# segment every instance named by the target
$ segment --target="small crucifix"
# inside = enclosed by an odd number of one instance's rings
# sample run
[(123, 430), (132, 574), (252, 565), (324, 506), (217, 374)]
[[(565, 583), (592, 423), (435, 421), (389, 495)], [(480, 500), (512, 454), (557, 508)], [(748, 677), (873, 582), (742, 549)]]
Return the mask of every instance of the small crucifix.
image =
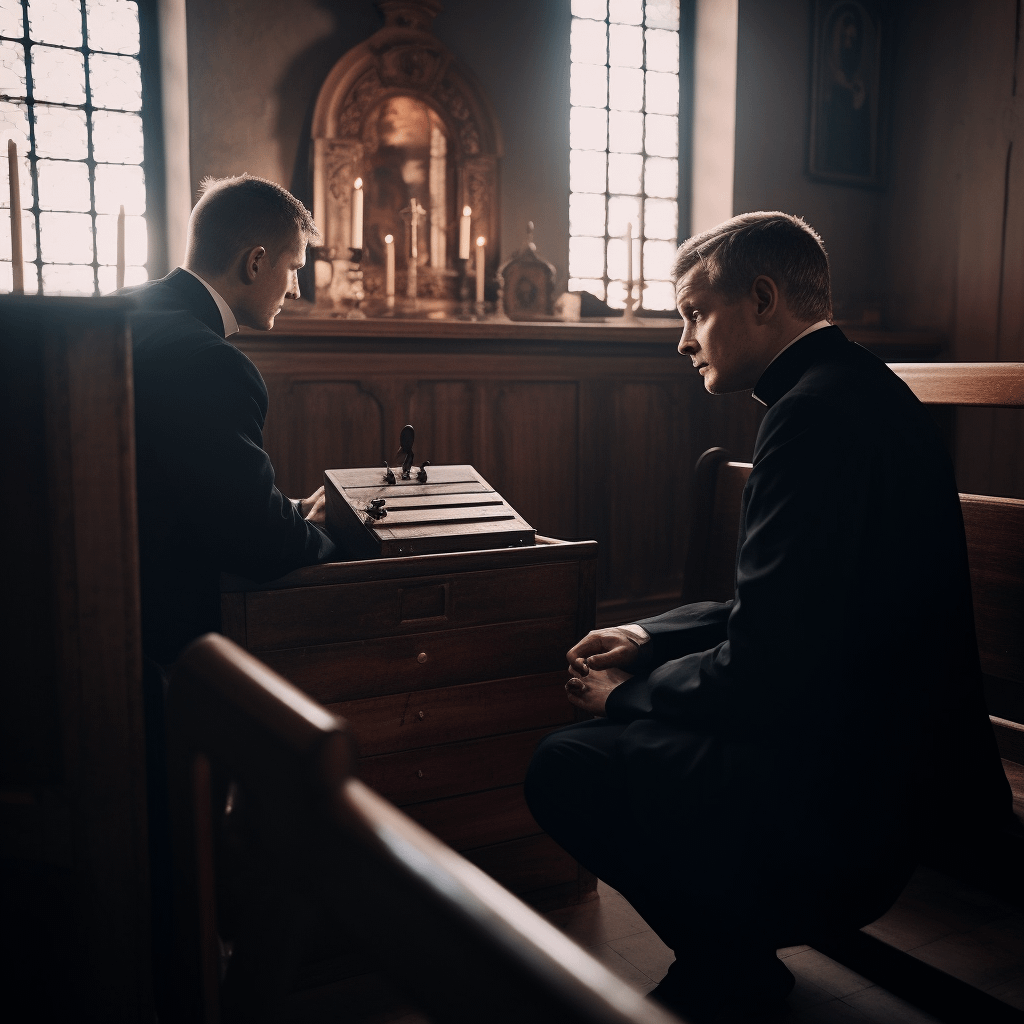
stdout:
[(407, 298), (416, 299), (417, 295), (418, 245), (418, 231), (420, 219), (425, 218), (427, 211), (414, 196), (410, 202), (410, 206), (400, 212), (410, 225), (410, 238), (411, 244), (407, 280)]

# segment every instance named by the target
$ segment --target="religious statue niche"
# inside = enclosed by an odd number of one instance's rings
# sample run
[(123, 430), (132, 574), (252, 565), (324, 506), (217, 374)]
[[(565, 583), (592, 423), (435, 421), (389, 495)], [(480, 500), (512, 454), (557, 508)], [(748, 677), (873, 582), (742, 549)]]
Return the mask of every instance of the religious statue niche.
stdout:
[(435, 0), (381, 0), (385, 27), (340, 58), (321, 87), (313, 117), (314, 216), (324, 241), (315, 253), (316, 308), (333, 314), (347, 309), (348, 315), (447, 315), (469, 307), (469, 295), (494, 297), (500, 250), (498, 172), (501, 147), (500, 132), (488, 102), (469, 72), (461, 67), (429, 29), (441, 5)]

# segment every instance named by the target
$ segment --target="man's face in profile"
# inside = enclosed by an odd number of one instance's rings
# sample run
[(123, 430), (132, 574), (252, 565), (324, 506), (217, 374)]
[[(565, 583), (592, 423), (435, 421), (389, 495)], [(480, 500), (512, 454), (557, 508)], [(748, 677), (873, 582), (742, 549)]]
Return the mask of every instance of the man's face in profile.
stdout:
[(678, 347), (680, 354), (689, 356), (703, 378), (706, 390), (715, 395), (754, 388), (762, 368), (752, 316), (757, 304), (743, 297), (733, 300), (712, 286), (702, 265), (698, 264), (677, 282), (676, 291), (677, 306), (683, 320), (683, 332)]
[(248, 292), (243, 315), (237, 319), (246, 326), (261, 330), (271, 330), (286, 298), (298, 299), (300, 294), (297, 273), (305, 264), (306, 238), (297, 230), (294, 236), (267, 247), (265, 254), (259, 259), (256, 278)]

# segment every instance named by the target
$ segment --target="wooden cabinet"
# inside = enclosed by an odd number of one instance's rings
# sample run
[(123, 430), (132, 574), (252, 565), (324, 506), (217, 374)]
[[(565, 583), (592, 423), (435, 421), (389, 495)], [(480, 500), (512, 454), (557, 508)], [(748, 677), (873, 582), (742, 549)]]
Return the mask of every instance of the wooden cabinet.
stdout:
[(531, 755), (543, 735), (575, 719), (564, 693), (565, 651), (594, 624), (597, 544), (548, 541), (531, 547), (332, 564), (308, 568), (262, 587), (226, 578), (223, 596), (225, 633), (351, 724), (360, 753), (359, 772), (364, 781), (514, 891), (542, 905), (576, 902), (594, 887), (594, 880), (537, 827), (523, 800), (522, 785)]

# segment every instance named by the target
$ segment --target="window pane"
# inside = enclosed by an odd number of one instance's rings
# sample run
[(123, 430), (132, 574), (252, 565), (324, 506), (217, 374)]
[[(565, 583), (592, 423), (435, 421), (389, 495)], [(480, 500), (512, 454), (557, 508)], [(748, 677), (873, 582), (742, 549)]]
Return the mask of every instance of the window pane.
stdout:
[(571, 7), (571, 14), (577, 17), (602, 20), (606, 17), (607, 11), (607, 0), (572, 0)]
[(117, 214), (120, 206), (124, 205), (127, 214), (145, 214), (146, 207), (145, 178), (143, 168), (137, 165), (113, 165), (97, 164), (95, 171), (95, 207), (98, 213)]
[(85, 102), (85, 84), (84, 55), (78, 52), (46, 46), (32, 46), (31, 51), (34, 99), (39, 100), (78, 104)]
[(645, 134), (645, 149), (648, 154), (658, 156), (675, 157), (678, 153), (678, 121), (676, 117), (663, 115), (648, 115), (646, 119)]
[(576, 277), (600, 277), (604, 271), (604, 239), (587, 237), (571, 237), (569, 244), (569, 275)]
[(0, 100), (0, 139), (14, 139), (18, 147), (19, 154), (23, 155), (27, 154), (29, 129), (27, 107), (24, 103), (11, 103)]
[(570, 144), (573, 149), (590, 149), (605, 150), (607, 143), (607, 112), (602, 108), (580, 107), (572, 107), (570, 111)]
[(88, 214), (72, 213), (40, 213), (41, 248), (44, 260), (65, 263), (92, 263), (93, 257), (92, 219)]
[(677, 75), (658, 72), (648, 72), (646, 76), (646, 99), (645, 108), (648, 113), (657, 113), (674, 115), (678, 114), (679, 94), (679, 80)]
[(603, 237), (605, 230), (605, 197), (601, 195), (575, 193), (570, 195), (570, 204), (569, 211), (571, 235), (597, 235)]
[(638, 113), (619, 111), (612, 111), (610, 115), (609, 149), (614, 152), (640, 153), (643, 147), (643, 120), (642, 115)]
[(570, 191), (577, 192), (604, 193), (606, 186), (606, 175), (605, 171), (606, 157), (604, 153), (579, 151), (570, 152)]
[(82, 46), (82, 31), (81, 6), (78, 0), (29, 0), (29, 33), (32, 40), (59, 45), (77, 47)]
[(667, 310), (676, 308), (674, 287), (671, 282), (646, 282), (643, 291), (643, 308), (650, 310)]
[[(609, 278), (625, 280), (627, 276), (626, 249), (624, 238), (614, 237), (608, 240), (607, 258), (608, 274)], [(638, 256), (638, 248), (634, 238), (633, 247), (634, 262), (633, 273), (635, 278), (638, 274), (639, 266), (637, 262)]]
[(91, 266), (48, 265), (44, 263), (42, 270), (43, 290), (45, 294), (86, 295), (91, 296), (94, 292), (93, 270)]
[(609, 200), (608, 229), (609, 235), (618, 236), (624, 235), (627, 224), (632, 224), (634, 238), (639, 231), (640, 209), (640, 202), (637, 196), (612, 196)]
[(90, 185), (87, 164), (63, 161), (38, 160), (37, 165), (39, 204), (40, 209), (52, 211), (74, 211), (89, 212), (91, 208)]
[[(23, 210), (22, 222), (23, 259), (27, 262), (35, 261), (36, 256), (36, 236), (34, 218), (32, 213)], [(4, 211), (0, 219), (0, 258), (6, 259), (9, 264), (11, 257), (11, 239), (9, 205), (4, 207)], [(26, 268), (26, 278), (30, 276), (34, 277), (34, 268)]]
[(36, 120), (35, 137), (37, 156), (67, 159), (87, 159), (87, 145), (86, 115), (84, 110), (39, 104), (33, 107)]
[[(626, 284), (624, 280), (615, 280), (609, 282), (607, 293), (607, 302), (610, 307), (617, 309), (623, 309), (625, 306), (626, 290)], [(634, 280), (633, 291), (634, 300), (636, 299), (638, 288)]]
[(587, 279), (569, 278), (568, 283), (568, 291), (586, 291), (603, 300), (605, 295), (605, 289), (603, 280), (599, 279)]
[(0, 0), (0, 35), (9, 36), (19, 38), (23, 37), (23, 12), (20, 0)]
[(11, 98), (22, 98), (26, 96), (26, 71), (24, 59), (24, 48), (22, 44), (3, 40), (0, 44), (0, 93)]
[(644, 260), (644, 272), (645, 278), (656, 279), (668, 279), (671, 275), (671, 267), (677, 247), (673, 242), (647, 240), (644, 244), (643, 256)]
[(571, 59), (573, 63), (605, 65), (607, 56), (606, 25), (602, 22), (574, 19), (571, 24)]
[(646, 160), (644, 181), (646, 194), (655, 197), (678, 198), (678, 176), (677, 161), (655, 157)]
[[(125, 216), (125, 264), (144, 265), (147, 259), (148, 240), (146, 223), (143, 216)], [(116, 265), (116, 231), (117, 215), (100, 214), (96, 218), (96, 235), (97, 259), (100, 264)]]
[(643, 30), (639, 27), (619, 25), (612, 25), (610, 29), (610, 55), (609, 62), (612, 66), (638, 68), (643, 67)]
[(90, 84), (93, 106), (137, 111), (142, 109), (142, 94), (140, 65), (137, 59), (132, 57), (97, 54), (89, 57)]
[(610, 76), (610, 97), (609, 106), (614, 109), (639, 111), (643, 108), (644, 87), (643, 74), (642, 70), (627, 68), (611, 68), (609, 72)]
[(139, 33), (137, 4), (126, 0), (87, 0), (86, 7), (90, 49), (137, 55), (139, 51)]
[(115, 163), (141, 163), (143, 159), (143, 147), (142, 118), (136, 114), (97, 111), (93, 116), (93, 140), (94, 156), (97, 161)]
[[(101, 294), (112, 294), (116, 289), (116, 266), (98, 266), (99, 289)], [(125, 287), (144, 283), (149, 279), (148, 273), (145, 267), (128, 265), (125, 269)]]
[(608, 185), (609, 191), (617, 193), (636, 194), (640, 193), (640, 181), (642, 158), (638, 155), (613, 154), (608, 157)]
[(571, 67), (571, 76), (570, 80), (571, 88), (571, 104), (580, 106), (604, 107), (607, 101), (607, 68), (601, 65), (574, 64)]
[(645, 7), (645, 19), (647, 27), (679, 31), (679, 0), (647, 0)]
[(649, 238), (662, 239), (673, 241), (677, 240), (678, 226), (678, 206), (676, 201), (661, 199), (646, 199), (644, 208), (645, 212), (644, 228), (645, 236)]
[(676, 32), (657, 30), (648, 30), (646, 34), (646, 65), (649, 70), (678, 73), (679, 67), (679, 37)]
[(643, 0), (610, 0), (609, 15), (609, 21), (632, 25), (641, 25), (643, 18)]

